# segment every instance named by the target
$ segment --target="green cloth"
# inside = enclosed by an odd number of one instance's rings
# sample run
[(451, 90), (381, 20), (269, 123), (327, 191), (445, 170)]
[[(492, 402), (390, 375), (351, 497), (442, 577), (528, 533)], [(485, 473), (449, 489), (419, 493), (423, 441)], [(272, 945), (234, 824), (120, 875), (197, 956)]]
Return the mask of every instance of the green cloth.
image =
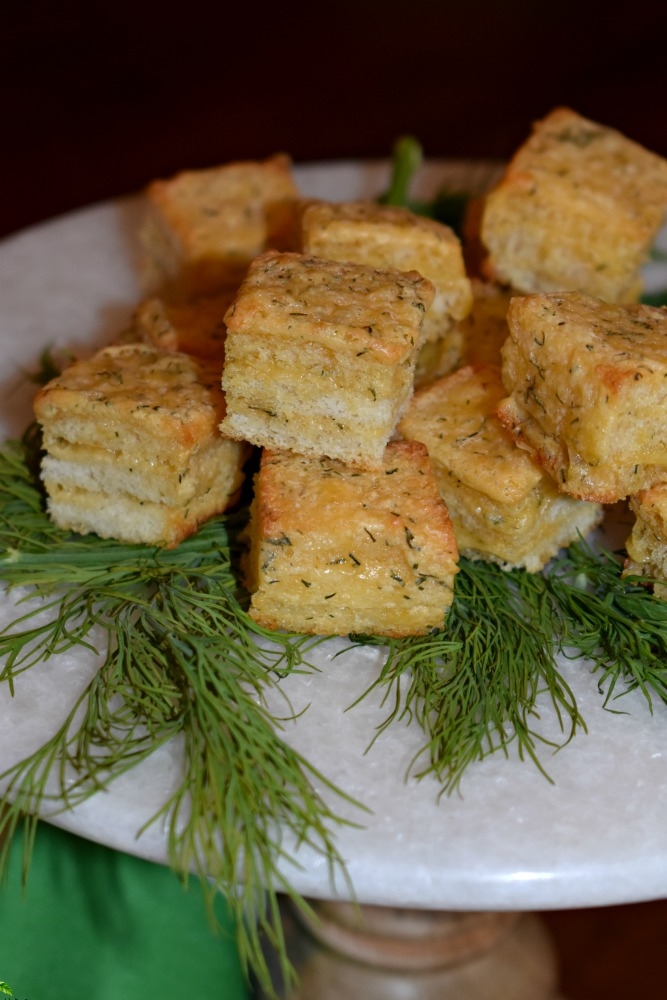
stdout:
[(245, 1000), (250, 994), (245, 985), (233, 937), (233, 922), (221, 897), (218, 916), (228, 933), (215, 936), (208, 921), (200, 885), (194, 877), (186, 888), (170, 869), (96, 844), (43, 823), (39, 826), (26, 887), (21, 883), (22, 845), (18, 836), (13, 848), (7, 874), (0, 887), (0, 981), (9, 984), (17, 1000), (166, 1000), (186, 997), (201, 1000)]

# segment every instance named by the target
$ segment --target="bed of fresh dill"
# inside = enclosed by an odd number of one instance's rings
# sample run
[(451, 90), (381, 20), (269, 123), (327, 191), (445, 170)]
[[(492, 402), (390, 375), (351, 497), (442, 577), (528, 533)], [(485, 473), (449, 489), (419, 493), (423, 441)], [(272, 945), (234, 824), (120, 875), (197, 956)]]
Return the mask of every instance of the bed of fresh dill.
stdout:
[[(289, 894), (298, 906), (307, 906), (290, 885), (288, 842), (309, 843), (327, 859), (333, 879), (347, 877), (335, 840), (341, 824), (364, 821), (364, 809), (289, 746), (269, 699), (289, 671), (310, 669), (309, 653), (322, 639), (266, 632), (251, 620), (237, 568), (247, 508), (213, 519), (175, 549), (167, 550), (63, 533), (48, 519), (38, 475), (39, 442), (33, 428), (22, 441), (0, 445), (0, 582), (38, 600), (17, 605), (17, 620), (0, 634), (0, 676), (12, 693), (23, 671), (79, 646), (101, 651), (100, 666), (57, 732), (29, 757), (0, 774), (0, 879), (17, 829), (22, 830), (26, 876), (39, 813), (70, 809), (178, 736), (184, 744), (184, 768), (176, 790), (154, 819), (166, 824), (170, 864), (182, 876), (199, 873), (212, 920), (214, 895), (222, 892), (236, 918), (238, 951), (247, 969), (271, 996), (273, 988), (262, 942), (268, 941), (281, 963), (283, 982), (292, 979), (279, 911), (280, 895)], [(559, 747), (587, 726), (559, 666), (558, 653), (586, 659), (597, 676), (602, 701), (607, 705), (628, 690), (641, 689), (650, 707), (654, 699), (667, 700), (667, 603), (656, 599), (640, 579), (623, 578), (620, 554), (591, 548), (581, 540), (540, 574), (503, 570), (490, 562), (461, 560), (453, 603), (442, 629), (421, 637), (390, 641), (367, 636), (350, 636), (350, 643), (383, 645), (387, 656), (370, 691), (380, 692), (386, 711), (382, 726), (419, 725), (425, 740), (405, 779), (433, 778), (436, 796), (457, 791), (469, 764), (497, 751), (531, 761), (549, 778), (541, 751), (555, 746), (544, 734), (545, 704), (560, 724)], [(422, 158), (418, 144), (407, 136), (396, 144), (392, 184), (382, 200), (438, 216), (455, 227), (463, 195), (446, 191), (429, 206), (409, 200), (410, 181)], [(48, 377), (49, 354), (42, 359), (42, 377)], [(282, 721), (292, 712), (285, 702)]]
[[(16, 606), (20, 617), (0, 635), (1, 677), (13, 692), (22, 672), (76, 646), (104, 648), (100, 667), (56, 733), (34, 753), (0, 775), (3, 791), (0, 819), (0, 873), (17, 827), (22, 823), (26, 872), (39, 811), (72, 808), (179, 734), (185, 745), (185, 764), (178, 788), (157, 817), (167, 825), (170, 863), (177, 873), (199, 873), (209, 905), (217, 892), (223, 893), (237, 919), (239, 951), (248, 969), (271, 990), (261, 939), (269, 939), (290, 975), (278, 905), (283, 892), (305, 907), (286, 876), (285, 832), (323, 852), (335, 877), (346, 877), (336, 846), (336, 829), (352, 815), (363, 824), (363, 803), (354, 803), (281, 738), (281, 722), (267, 708), (267, 694), (288, 671), (309, 669), (308, 653), (320, 639), (268, 633), (252, 622), (236, 569), (244, 510), (212, 520), (173, 551), (67, 534), (50, 523), (35, 470), (35, 441), (29, 437), (0, 447), (0, 577), (9, 588), (25, 588), (42, 601)], [(545, 694), (561, 723), (562, 745), (586, 724), (558, 667), (557, 652), (586, 657), (599, 675), (604, 699), (636, 686), (651, 700), (667, 698), (667, 603), (654, 599), (641, 582), (622, 578), (619, 558), (579, 542), (543, 574), (503, 571), (492, 563), (462, 560), (446, 628), (418, 638), (390, 641), (356, 635), (350, 642), (386, 645), (387, 656), (373, 687), (382, 691), (387, 712), (383, 726), (412, 723), (422, 728), (425, 741), (408, 777), (435, 776), (440, 795), (457, 789), (468, 764), (498, 750), (507, 754), (512, 746), (542, 770), (540, 747), (549, 742), (541, 733)], [(325, 799), (314, 786), (328, 789)]]

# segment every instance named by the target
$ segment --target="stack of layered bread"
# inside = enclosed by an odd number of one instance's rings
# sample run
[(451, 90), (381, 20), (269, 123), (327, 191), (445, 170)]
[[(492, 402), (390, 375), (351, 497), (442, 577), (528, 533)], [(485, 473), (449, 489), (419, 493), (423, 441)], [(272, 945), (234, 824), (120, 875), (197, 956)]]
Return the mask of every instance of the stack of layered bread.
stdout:
[(398, 637), (443, 628), (453, 597), (459, 554), (537, 572), (563, 547), (600, 524), (606, 505), (628, 499), (637, 521), (628, 542), (629, 569), (667, 578), (667, 311), (640, 304), (641, 272), (667, 211), (667, 162), (613, 130), (560, 107), (537, 124), (492, 190), (470, 205), (465, 236), (409, 210), (368, 201), (339, 202), (302, 198), (287, 155), (188, 172), (148, 185), (144, 238), (151, 290), (117, 343), (73, 364), (37, 394), (36, 415), (44, 434), (43, 476), (51, 518), (65, 529), (151, 545), (174, 547), (204, 521), (234, 505), (246, 476), (253, 475), (246, 573), (252, 617), (269, 628), (316, 634), (367, 633)]

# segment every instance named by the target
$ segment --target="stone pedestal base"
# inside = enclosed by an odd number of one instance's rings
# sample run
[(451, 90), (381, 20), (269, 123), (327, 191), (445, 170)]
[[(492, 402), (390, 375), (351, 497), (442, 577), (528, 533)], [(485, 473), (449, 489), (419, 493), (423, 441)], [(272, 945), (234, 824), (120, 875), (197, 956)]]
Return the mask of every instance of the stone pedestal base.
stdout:
[(510, 913), (465, 913), (417, 910), (312, 901), (313, 917), (306, 916), (288, 905), (285, 911), (285, 925), (290, 956), (300, 978), (292, 991), (279, 990), (285, 1000), (479, 1000), (558, 1000), (556, 955), (545, 927), (535, 915)]

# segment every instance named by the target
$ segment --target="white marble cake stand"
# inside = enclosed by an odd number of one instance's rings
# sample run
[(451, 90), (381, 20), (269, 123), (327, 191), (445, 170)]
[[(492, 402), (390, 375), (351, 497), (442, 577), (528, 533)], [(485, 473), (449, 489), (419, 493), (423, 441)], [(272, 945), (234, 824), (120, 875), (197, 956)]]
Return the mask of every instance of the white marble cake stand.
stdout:
[[(405, 779), (409, 763), (423, 743), (419, 729), (394, 723), (366, 753), (371, 738), (387, 710), (373, 697), (346, 711), (377, 674), (379, 652), (368, 647), (334, 657), (346, 643), (334, 639), (319, 649), (320, 674), (294, 676), (283, 684), (296, 712), (308, 705), (297, 724), (287, 724), (284, 735), (333, 781), (372, 811), (345, 810), (361, 826), (340, 828), (337, 841), (359, 903), (430, 910), (511, 912), (625, 903), (667, 897), (667, 707), (656, 703), (651, 714), (641, 693), (616, 701), (614, 713), (604, 710), (596, 679), (585, 664), (573, 661), (562, 666), (589, 729), (555, 755), (546, 746), (541, 753), (552, 784), (530, 763), (495, 755), (469, 768), (458, 795), (440, 799), (435, 781)], [(20, 434), (30, 415), (31, 390), (23, 378), (45, 346), (96, 345), (121, 329), (138, 298), (136, 233), (143, 205), (138, 197), (93, 207), (20, 233), (0, 244), (0, 350), (2, 354), (1, 431), (4, 437)], [(138, 838), (137, 831), (157, 811), (173, 786), (180, 764), (181, 748), (176, 742), (75, 810), (52, 818), (58, 825), (103, 844), (164, 864), (167, 858), (165, 830), (152, 825)], [(18, 678), (13, 699), (6, 685), (0, 687), (0, 771), (26, 755), (52, 731), (95, 666), (91, 656), (80, 651), (35, 668)], [(333, 198), (374, 196), (386, 183), (387, 164), (341, 163), (300, 167), (298, 172), (303, 194)], [(285, 865), (290, 881), (302, 896), (323, 900), (348, 900), (346, 881), (331, 885), (326, 860), (310, 849), (294, 851), (299, 866)], [(430, 164), (424, 176), (429, 184), (472, 175), (470, 164)], [(5, 624), (16, 616), (7, 596), (0, 605), (0, 621)], [(658, 264), (648, 283), (667, 283)], [(481, 164), (474, 184), (489, 173)], [(547, 731), (557, 736), (557, 727), (546, 719)]]

